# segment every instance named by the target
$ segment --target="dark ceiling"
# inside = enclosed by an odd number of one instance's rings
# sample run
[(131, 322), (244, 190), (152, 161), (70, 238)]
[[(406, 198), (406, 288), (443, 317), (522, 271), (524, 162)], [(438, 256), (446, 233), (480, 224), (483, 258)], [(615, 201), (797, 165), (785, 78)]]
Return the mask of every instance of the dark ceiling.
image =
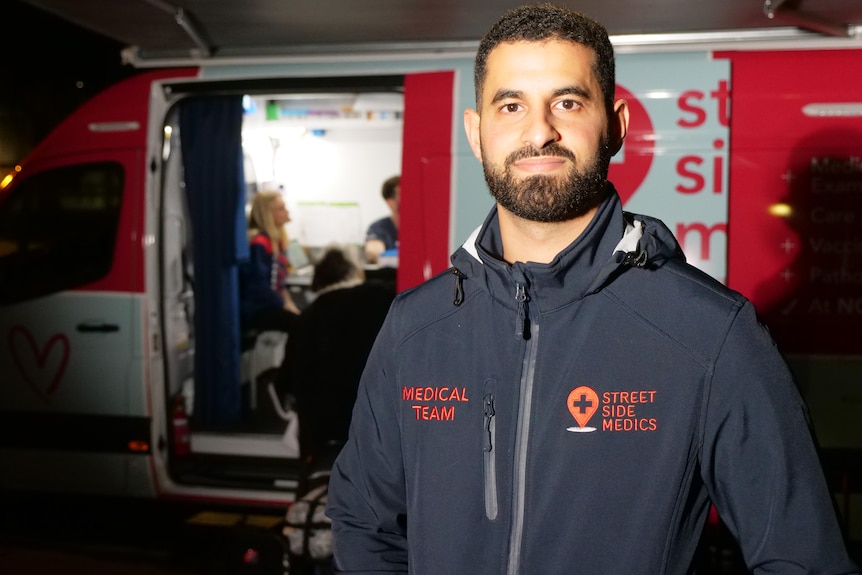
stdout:
[[(387, 49), (436, 46), (439, 50), (472, 47), (501, 12), (522, 2), (510, 0), (90, 0), (22, 0), (28, 4), (121, 43), (134, 61), (194, 58), (231, 58), (286, 55), (339, 50), (360, 51), (380, 50), (383, 42)], [(862, 0), (679, 0), (677, 0), (562, 0), (558, 2), (588, 14), (605, 24), (613, 38), (640, 35), (680, 35), (718, 32), (738, 36), (768, 34), (780, 29), (826, 36), (860, 39), (862, 20)]]

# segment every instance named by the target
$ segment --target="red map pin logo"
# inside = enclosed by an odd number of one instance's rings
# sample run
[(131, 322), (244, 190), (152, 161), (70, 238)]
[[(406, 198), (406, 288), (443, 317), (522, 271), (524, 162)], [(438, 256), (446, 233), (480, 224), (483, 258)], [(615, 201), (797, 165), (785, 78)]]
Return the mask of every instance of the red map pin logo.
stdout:
[(596, 411), (599, 404), (598, 397), (595, 391), (589, 387), (585, 386), (581, 386), (572, 390), (567, 397), (567, 408), (578, 424), (579, 427), (584, 427)]

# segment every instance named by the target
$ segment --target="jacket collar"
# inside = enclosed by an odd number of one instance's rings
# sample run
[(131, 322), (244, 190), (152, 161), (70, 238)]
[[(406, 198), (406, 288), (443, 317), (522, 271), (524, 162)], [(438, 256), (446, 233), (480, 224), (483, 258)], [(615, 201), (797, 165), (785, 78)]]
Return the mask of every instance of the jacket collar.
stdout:
[(496, 206), (492, 208), (484, 222), (451, 257), (452, 263), (467, 281), (474, 280), (502, 303), (513, 308), (518, 307), (515, 300), (516, 284), (523, 284), (528, 296), (543, 312), (552, 310), (599, 291), (621, 273), (633, 267), (656, 267), (672, 256), (685, 259), (670, 231), (657, 219), (625, 213), (616, 190), (609, 184), (609, 195), (599, 207), (593, 219), (581, 235), (547, 264), (529, 262), (510, 265), (502, 259), (502, 243)]

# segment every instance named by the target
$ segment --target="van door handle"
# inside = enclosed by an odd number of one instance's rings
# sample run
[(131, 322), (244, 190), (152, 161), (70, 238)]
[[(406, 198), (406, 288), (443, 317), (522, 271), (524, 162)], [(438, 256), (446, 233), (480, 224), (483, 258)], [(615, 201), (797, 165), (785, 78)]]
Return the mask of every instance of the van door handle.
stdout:
[(119, 326), (115, 324), (108, 324), (104, 323), (100, 324), (82, 323), (77, 325), (77, 331), (84, 333), (106, 333), (119, 331)]

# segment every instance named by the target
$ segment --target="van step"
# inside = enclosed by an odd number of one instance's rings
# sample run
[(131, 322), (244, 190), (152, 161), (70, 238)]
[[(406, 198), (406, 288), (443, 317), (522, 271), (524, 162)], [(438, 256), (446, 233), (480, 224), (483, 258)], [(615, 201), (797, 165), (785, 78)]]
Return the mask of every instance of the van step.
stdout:
[(215, 455), (200, 455), (196, 454), (175, 462), (172, 468), (172, 476), (178, 483), (203, 486), (275, 491), (296, 494), (306, 469), (301, 460), (294, 458), (277, 458)]

